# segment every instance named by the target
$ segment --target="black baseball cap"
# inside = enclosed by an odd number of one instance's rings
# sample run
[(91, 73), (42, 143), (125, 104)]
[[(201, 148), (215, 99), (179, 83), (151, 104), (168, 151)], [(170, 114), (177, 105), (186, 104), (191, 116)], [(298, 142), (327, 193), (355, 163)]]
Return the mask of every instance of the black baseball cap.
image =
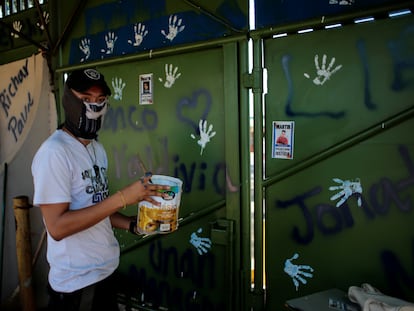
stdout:
[(104, 75), (95, 69), (91, 68), (83, 69), (73, 71), (69, 76), (66, 81), (67, 86), (72, 89), (78, 92), (83, 92), (87, 90), (93, 86), (97, 86), (101, 87), (105, 94), (106, 95), (111, 96), (111, 91), (106, 82), (104, 78)]

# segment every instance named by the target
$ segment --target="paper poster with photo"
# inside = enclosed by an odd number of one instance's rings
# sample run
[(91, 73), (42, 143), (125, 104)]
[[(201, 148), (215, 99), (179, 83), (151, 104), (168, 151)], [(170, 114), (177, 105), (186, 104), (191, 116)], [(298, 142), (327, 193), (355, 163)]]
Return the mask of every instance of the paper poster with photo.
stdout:
[(153, 74), (143, 74), (139, 76), (139, 103), (140, 105), (144, 105), (153, 104)]
[(287, 159), (293, 159), (294, 135), (294, 121), (273, 121), (272, 142), (272, 158)]

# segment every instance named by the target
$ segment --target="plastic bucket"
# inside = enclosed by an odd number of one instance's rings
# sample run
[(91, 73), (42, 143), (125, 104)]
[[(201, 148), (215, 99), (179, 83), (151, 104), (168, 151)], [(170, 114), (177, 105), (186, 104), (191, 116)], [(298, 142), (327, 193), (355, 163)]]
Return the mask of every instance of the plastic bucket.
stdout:
[(154, 199), (162, 204), (158, 206), (146, 201), (142, 201), (138, 205), (137, 226), (141, 232), (147, 234), (170, 233), (178, 229), (178, 215), (181, 198), (182, 186), (182, 182), (180, 179), (169, 176), (159, 175), (154, 175), (150, 178), (153, 184), (167, 185), (171, 186), (170, 190), (159, 190), (164, 193), (163, 197), (153, 196)]

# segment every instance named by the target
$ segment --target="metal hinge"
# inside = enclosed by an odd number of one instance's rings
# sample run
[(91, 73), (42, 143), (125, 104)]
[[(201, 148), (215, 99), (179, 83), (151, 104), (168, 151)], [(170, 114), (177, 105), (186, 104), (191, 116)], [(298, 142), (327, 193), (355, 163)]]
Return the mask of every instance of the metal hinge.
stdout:
[(245, 73), (243, 76), (243, 86), (246, 88), (251, 88), (254, 94), (255, 93), (261, 93), (263, 90), (263, 69), (261, 68), (255, 68), (257, 69), (253, 69), (252, 73)]
[(230, 220), (226, 219), (218, 219), (213, 223), (211, 225), (211, 239), (214, 244), (223, 245), (231, 245), (233, 241), (233, 236), (234, 232), (233, 228), (234, 222)]

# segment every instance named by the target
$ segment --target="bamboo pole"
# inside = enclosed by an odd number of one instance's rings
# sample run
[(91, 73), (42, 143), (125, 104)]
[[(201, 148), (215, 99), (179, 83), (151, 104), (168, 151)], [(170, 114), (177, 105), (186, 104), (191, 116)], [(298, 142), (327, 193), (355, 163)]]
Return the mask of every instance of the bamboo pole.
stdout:
[(16, 245), (18, 269), (19, 276), (20, 292), (22, 308), (23, 311), (35, 311), (35, 305), (34, 294), (32, 284), (32, 263), (31, 236), (29, 216), (29, 210), (32, 206), (29, 202), (27, 196), (18, 196), (13, 199), (13, 205), (16, 222)]

